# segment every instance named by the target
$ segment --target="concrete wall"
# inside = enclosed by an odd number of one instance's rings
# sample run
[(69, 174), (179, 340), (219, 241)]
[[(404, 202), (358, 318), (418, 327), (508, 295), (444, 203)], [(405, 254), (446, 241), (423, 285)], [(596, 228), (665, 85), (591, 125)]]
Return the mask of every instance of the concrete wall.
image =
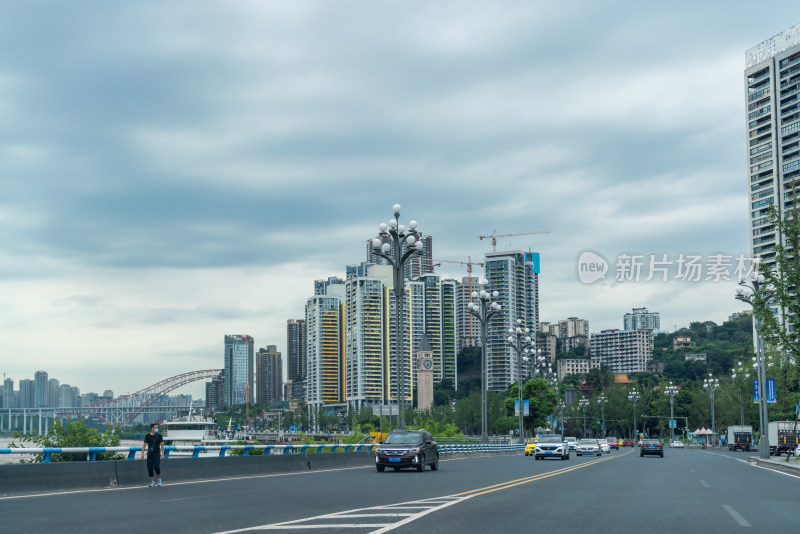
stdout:
[[(149, 481), (145, 460), (130, 460), (82, 462), (66, 462), (27, 464), (12, 464), (0, 465), (0, 495), (10, 495), (39, 492), (146, 485)], [(339, 468), (369, 466), (374, 465), (374, 452), (352, 452), (346, 453), (284, 454), (274, 455), (201, 458), (169, 458), (161, 461), (162, 479), (165, 484), (172, 482), (288, 473)]]

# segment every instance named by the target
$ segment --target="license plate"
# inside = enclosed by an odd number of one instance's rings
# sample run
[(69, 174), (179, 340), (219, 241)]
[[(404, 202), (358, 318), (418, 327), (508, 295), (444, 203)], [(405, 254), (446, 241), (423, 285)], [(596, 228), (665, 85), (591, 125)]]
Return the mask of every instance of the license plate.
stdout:
[(401, 460), (401, 459), (396, 457), (392, 457), (388, 459), (390, 460), (388, 461), (393, 462), (400, 462)]
[(554, 453), (551, 451), (547, 451), (544, 453), (549, 455)]

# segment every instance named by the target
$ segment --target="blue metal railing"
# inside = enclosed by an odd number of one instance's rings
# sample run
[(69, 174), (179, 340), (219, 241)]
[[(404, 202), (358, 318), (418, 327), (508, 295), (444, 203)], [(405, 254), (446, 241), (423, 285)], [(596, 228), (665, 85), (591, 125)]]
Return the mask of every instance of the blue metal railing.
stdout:
[[(378, 445), (374, 444), (316, 444), (294, 445), (228, 445), (164, 446), (164, 458), (169, 458), (171, 452), (192, 452), (191, 457), (198, 458), (201, 452), (219, 451), (218, 456), (224, 457), (229, 450), (241, 450), (245, 456), (249, 456), (252, 450), (263, 450), (266, 455), (314, 453), (331, 452), (374, 452)], [(42, 463), (50, 463), (52, 454), (86, 454), (89, 461), (96, 461), (98, 453), (126, 453), (129, 460), (135, 459), (137, 454), (141, 454), (141, 447), (121, 446), (119, 447), (76, 447), (54, 448), (0, 448), (0, 454), (43, 454)], [(449, 454), (479, 452), (496, 452), (518, 450), (524, 449), (525, 444), (505, 444), (457, 443), (439, 445), (439, 454)]]

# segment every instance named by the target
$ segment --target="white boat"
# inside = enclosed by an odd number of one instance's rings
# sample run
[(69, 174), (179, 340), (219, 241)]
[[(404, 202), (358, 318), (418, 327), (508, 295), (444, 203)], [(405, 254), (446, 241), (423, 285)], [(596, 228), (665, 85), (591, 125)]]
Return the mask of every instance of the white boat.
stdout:
[[(217, 434), (217, 424), (212, 418), (196, 417), (192, 411), (188, 416), (174, 418), (159, 425), (164, 439), (165, 445), (184, 446), (209, 445), (219, 445), (230, 441), (221, 433)], [(192, 456), (192, 451), (173, 451), (170, 456)]]

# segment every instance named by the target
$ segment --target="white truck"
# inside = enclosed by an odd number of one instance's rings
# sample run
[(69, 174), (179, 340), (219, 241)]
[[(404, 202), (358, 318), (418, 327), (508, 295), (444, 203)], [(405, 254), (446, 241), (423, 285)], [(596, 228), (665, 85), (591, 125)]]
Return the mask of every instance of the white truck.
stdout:
[(751, 450), (751, 446), (753, 434), (753, 429), (751, 425), (732, 425), (728, 427), (727, 438), (727, 444), (730, 451), (740, 450), (748, 452)]
[(779, 456), (784, 452), (791, 454), (797, 447), (800, 442), (800, 425), (794, 421), (771, 421), (768, 426), (768, 434), (770, 449), (770, 455), (775, 455)]

